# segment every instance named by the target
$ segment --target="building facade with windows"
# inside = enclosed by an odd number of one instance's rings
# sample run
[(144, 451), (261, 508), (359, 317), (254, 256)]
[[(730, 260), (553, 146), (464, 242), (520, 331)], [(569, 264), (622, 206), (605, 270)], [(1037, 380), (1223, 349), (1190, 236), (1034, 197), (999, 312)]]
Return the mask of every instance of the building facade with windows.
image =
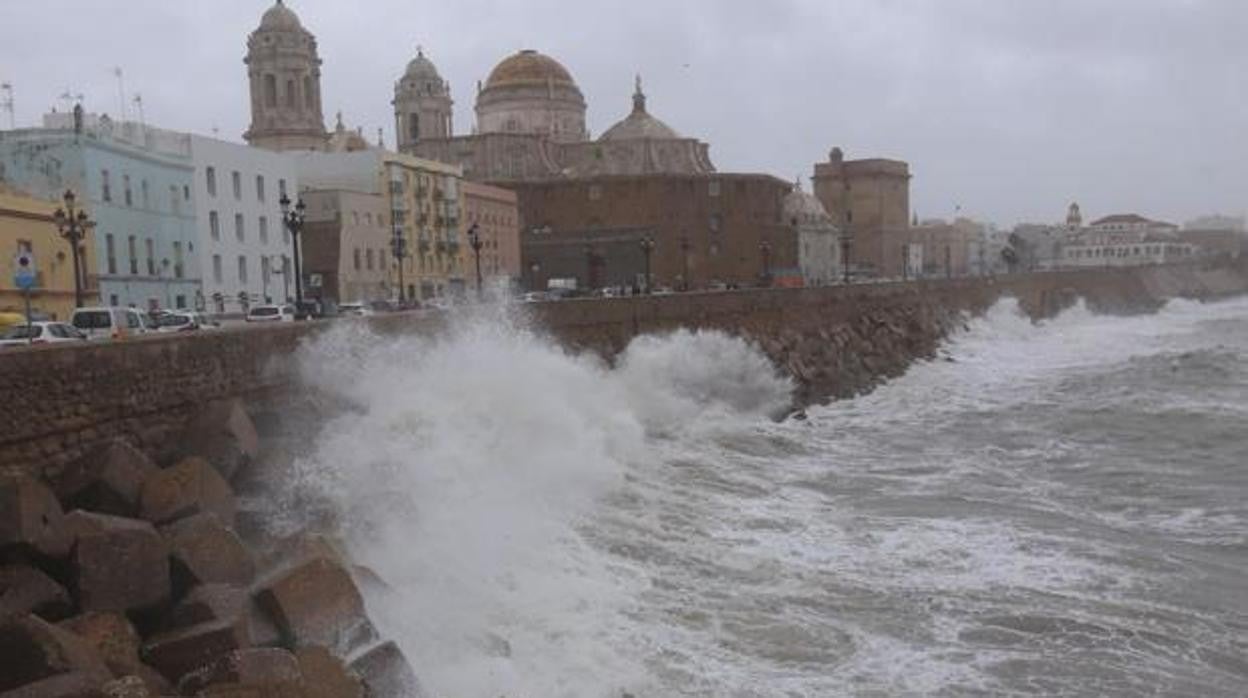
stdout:
[(305, 276), (319, 282), (305, 290), (306, 296), (336, 303), (368, 302), (398, 298), (398, 280), (392, 252), (392, 234), (387, 215), (387, 199), (380, 194), (337, 189), (306, 189), (301, 193), (306, 207), (306, 222), (302, 240), (302, 270)]
[(516, 193), (506, 189), (465, 181), (463, 185), (464, 230), (465, 234), (461, 248), (461, 267), (466, 270), (471, 285), (475, 285), (477, 254), (472, 248), (467, 232), (475, 225), (481, 245), (479, 253), (482, 282), (485, 288), (509, 288), (520, 281), (521, 275), (519, 214)]
[[(279, 153), (193, 134), (190, 138), (191, 157), (195, 168), (193, 194), (197, 202), (196, 251), (203, 279), (203, 291), (210, 313), (242, 313), (254, 304), (282, 302), (293, 295), (293, 251), (290, 233), (284, 226), (279, 202), (284, 193), (294, 200), (298, 191), (295, 167), (290, 158)], [(289, 295), (283, 290), (288, 284), (292, 290)]]
[(40, 199), (55, 200), (70, 188), (95, 222), (92, 279), (99, 295), (87, 302), (148, 308), (190, 308), (202, 303), (201, 278), (196, 253), (194, 176), (189, 137), (151, 129), (136, 123), (112, 121), (107, 117), (56, 112), (45, 116), (43, 127), (0, 132), (0, 179)]
[[(36, 262), (36, 286), (31, 292), (31, 310), (63, 321), (69, 319), (75, 304), (74, 265), (71, 246), (59, 234), (53, 215), (59, 204), (55, 202), (34, 198), (0, 184), (0, 263), (5, 267), (0, 279), (0, 313), (25, 313), (25, 293), (14, 286), (13, 260), (19, 252), (32, 252)], [(95, 303), (99, 292), (90, 285), (96, 277), (95, 268), (94, 229), (89, 227), (80, 245), (83, 298)]]

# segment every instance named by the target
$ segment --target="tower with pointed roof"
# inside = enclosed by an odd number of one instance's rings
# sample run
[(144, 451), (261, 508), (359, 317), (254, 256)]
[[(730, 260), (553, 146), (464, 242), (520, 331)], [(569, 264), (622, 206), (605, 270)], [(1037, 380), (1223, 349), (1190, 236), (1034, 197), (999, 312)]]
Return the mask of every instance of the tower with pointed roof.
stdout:
[(320, 84), (321, 66), (315, 37), (303, 27), (297, 15), (281, 0), (264, 12), (259, 27), (248, 37), (248, 51), (243, 63), (247, 65), (250, 84), (251, 126), (243, 137), (253, 146), (278, 151), (323, 149), (328, 138), (324, 125)]
[(418, 48), (417, 56), (409, 63), (405, 72), (395, 83), (395, 96), (393, 101), (396, 123), (397, 147), (400, 152), (412, 152), (416, 144), (425, 140), (450, 138), (453, 134), (453, 103), (449, 85), (441, 78), (435, 65), (423, 55), (423, 50)]

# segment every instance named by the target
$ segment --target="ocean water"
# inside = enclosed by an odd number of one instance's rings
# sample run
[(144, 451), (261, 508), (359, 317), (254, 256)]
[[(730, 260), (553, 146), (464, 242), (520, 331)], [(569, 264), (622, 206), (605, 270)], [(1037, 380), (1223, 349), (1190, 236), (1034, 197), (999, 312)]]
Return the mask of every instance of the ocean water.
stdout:
[(721, 334), (684, 332), (634, 341), (614, 367), (565, 351), (497, 310), (466, 319), (442, 337), (379, 338), (346, 324), (300, 352), (303, 379), (333, 407), (301, 443), (291, 487), (303, 507), (274, 507), (274, 517), (296, 527), (309, 500), (332, 512), (353, 555), (384, 578), (389, 589), (369, 589), (369, 607), (383, 633), (398, 640), (432, 695), (456, 698), (658, 696), (1248, 696), (1248, 299), (1203, 305), (1179, 300), (1151, 316), (1102, 317), (1078, 307), (1037, 326), (1005, 300), (946, 343), (940, 355), (866, 396), (810, 409), (805, 420), (772, 421), (792, 388), (754, 347)]

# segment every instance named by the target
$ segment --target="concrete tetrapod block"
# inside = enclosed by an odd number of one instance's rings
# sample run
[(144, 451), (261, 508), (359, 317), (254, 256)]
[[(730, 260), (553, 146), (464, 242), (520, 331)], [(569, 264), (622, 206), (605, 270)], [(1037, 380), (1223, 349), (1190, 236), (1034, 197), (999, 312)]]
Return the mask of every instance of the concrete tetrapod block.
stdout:
[(295, 653), (309, 698), (365, 698), (365, 688), (361, 678), (348, 668), (346, 663), (331, 653), (328, 649), (318, 646), (311, 646), (298, 649)]
[(145, 480), (140, 497), (140, 517), (157, 525), (166, 524), (201, 513), (213, 513), (227, 526), (233, 527), (236, 508), (233, 492), (218, 472), (205, 459), (192, 457), (182, 460), (170, 468), (153, 473)]
[(181, 449), (183, 453), (204, 457), (228, 482), (241, 470), (257, 460), (259, 449), (259, 437), (255, 426), (241, 400), (235, 399), (212, 401), (190, 420), (183, 435)]
[(73, 604), (66, 589), (38, 569), (24, 564), (0, 565), (0, 622), (30, 613), (37, 615), (46, 620), (56, 621), (71, 615), (73, 611)]
[[(32, 615), (12, 619), (0, 625), (0, 686), (0, 695), (35, 683), (69, 674), (81, 674), (97, 686), (112, 677), (104, 663), (87, 643), (75, 635)], [(37, 692), (28, 695), (42, 695)]]
[(169, 601), (171, 588), (167, 544), (151, 525), (145, 521), (79, 511), (75, 511), (65, 517), (66, 528), (76, 537), (71, 558), (74, 594), (82, 611), (143, 611), (155, 609)]
[(359, 656), (349, 664), (349, 668), (363, 680), (370, 698), (419, 698), (425, 695), (418, 678), (402, 652), (393, 641), (387, 641), (370, 649)]
[(175, 594), (180, 595), (196, 585), (219, 583), (241, 586), (251, 585), (255, 575), (255, 564), (250, 552), (235, 533), (220, 522), (214, 513), (203, 513), (181, 520), (160, 530), (169, 543)]
[(193, 695), (211, 686), (221, 684), (244, 684), (250, 686), (275, 686), (285, 684), (298, 687), (302, 677), (298, 662), (288, 650), (273, 648), (254, 648), (230, 652), (207, 665), (185, 675), (178, 684), (178, 691), (184, 695)]
[(209, 664), (234, 650), (245, 649), (249, 646), (248, 634), (245, 621), (241, 616), (236, 618), (208, 622), (159, 634), (149, 639), (143, 646), (142, 655), (145, 662), (156, 669), (167, 679), (175, 684), (185, 675)]
[(15, 550), (52, 558), (63, 558), (68, 552), (72, 540), (63, 529), (63, 510), (53, 493), (41, 483), (29, 477), (20, 475), (0, 475), (0, 552)]
[(285, 637), (287, 645), (295, 648), (311, 645), (324, 645), (342, 657), (356, 649), (376, 642), (377, 635), (366, 613), (363, 599), (347, 569), (338, 561), (317, 557), (297, 562), (261, 583), (256, 598), (260, 605), (272, 618)]
[(117, 440), (98, 452), (87, 456), (67, 466), (60, 472), (49, 478), (53, 492), (66, 507), (127, 517), (138, 515), (142, 488), (147, 477), (159, 469), (144, 453), (124, 441)]

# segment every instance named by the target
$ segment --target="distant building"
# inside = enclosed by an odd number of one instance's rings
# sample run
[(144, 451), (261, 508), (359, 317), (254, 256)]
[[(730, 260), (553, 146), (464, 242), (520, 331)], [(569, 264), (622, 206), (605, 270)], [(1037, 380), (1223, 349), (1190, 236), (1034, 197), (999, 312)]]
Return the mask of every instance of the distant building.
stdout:
[(1184, 223), (1183, 230), (1214, 231), (1226, 231), (1240, 233), (1245, 233), (1248, 229), (1245, 216), (1230, 216), (1214, 214), (1200, 217)]
[(789, 194), (785, 197), (783, 211), (784, 219), (797, 232), (799, 263), (803, 286), (822, 286), (834, 283), (841, 279), (840, 256), (840, 236), (839, 231), (819, 200), (809, 193), (802, 191), (800, 179)]
[(38, 198), (56, 200), (68, 189), (75, 191), (82, 206), (95, 221), (93, 272), (101, 303), (149, 308), (189, 308), (205, 306), (196, 249), (196, 209), (192, 191), (195, 184), (189, 137), (151, 129), (136, 123), (116, 123), (107, 118), (55, 113), (45, 117), (44, 127), (0, 132), (0, 182), (8, 182)]
[[(306, 189), (301, 194), (306, 206), (306, 221), (302, 241), (301, 267), (305, 278), (315, 279), (320, 283), (304, 292), (309, 296), (336, 303), (363, 302), (397, 299), (398, 295), (398, 277), (393, 254), (393, 236), (389, 223), (389, 207), (386, 197), (378, 193), (353, 191), (342, 189)], [(418, 279), (413, 277), (413, 291)]]
[(328, 139), (323, 119), (320, 79), (320, 60), (315, 37), (303, 27), (297, 16), (280, 0), (263, 14), (260, 25), (248, 38), (245, 60), (250, 85), (251, 125), (243, 137), (250, 145), (275, 151), (323, 149)]
[(850, 265), (857, 276), (901, 277), (905, 245), (909, 244), (908, 230), (910, 226), (909, 187), (910, 176), (908, 164), (902, 161), (881, 159), (846, 160), (840, 147), (832, 149), (828, 161), (815, 164), (813, 180), (814, 193), (834, 221), (849, 236)]
[[(516, 192), (505, 189), (467, 181), (462, 186), (464, 218), (462, 223), (465, 233), (475, 225), (482, 245), (480, 252), (481, 272), (486, 288), (499, 286), (508, 287), (520, 282), (521, 275), (520, 226)], [(475, 285), (476, 255), (466, 234), (461, 249), (461, 266)]]
[(1198, 253), (1195, 246), (1181, 240), (1176, 225), (1149, 219), (1134, 213), (1108, 215), (1092, 222), (1088, 227), (1067, 235), (1060, 248), (1060, 266), (1070, 268), (1109, 267), (1132, 266), (1175, 262), (1190, 259)]
[[(12, 253), (29, 252), (34, 256), (37, 269), (36, 284), (30, 293), (32, 310), (60, 320), (68, 320), (75, 306), (74, 264), (71, 245), (61, 238), (53, 216), (60, 202), (34, 198), (0, 184), (0, 247)], [(80, 271), (84, 298), (93, 303), (98, 303), (98, 290), (93, 287), (95, 264), (94, 230), (89, 226), (80, 245), (81, 262)], [(25, 293), (14, 286), (14, 270), (10, 265), (14, 255), (0, 260), (6, 266), (0, 278), (0, 312), (25, 313)], [(94, 215), (94, 210), (87, 209), (88, 215)]]

